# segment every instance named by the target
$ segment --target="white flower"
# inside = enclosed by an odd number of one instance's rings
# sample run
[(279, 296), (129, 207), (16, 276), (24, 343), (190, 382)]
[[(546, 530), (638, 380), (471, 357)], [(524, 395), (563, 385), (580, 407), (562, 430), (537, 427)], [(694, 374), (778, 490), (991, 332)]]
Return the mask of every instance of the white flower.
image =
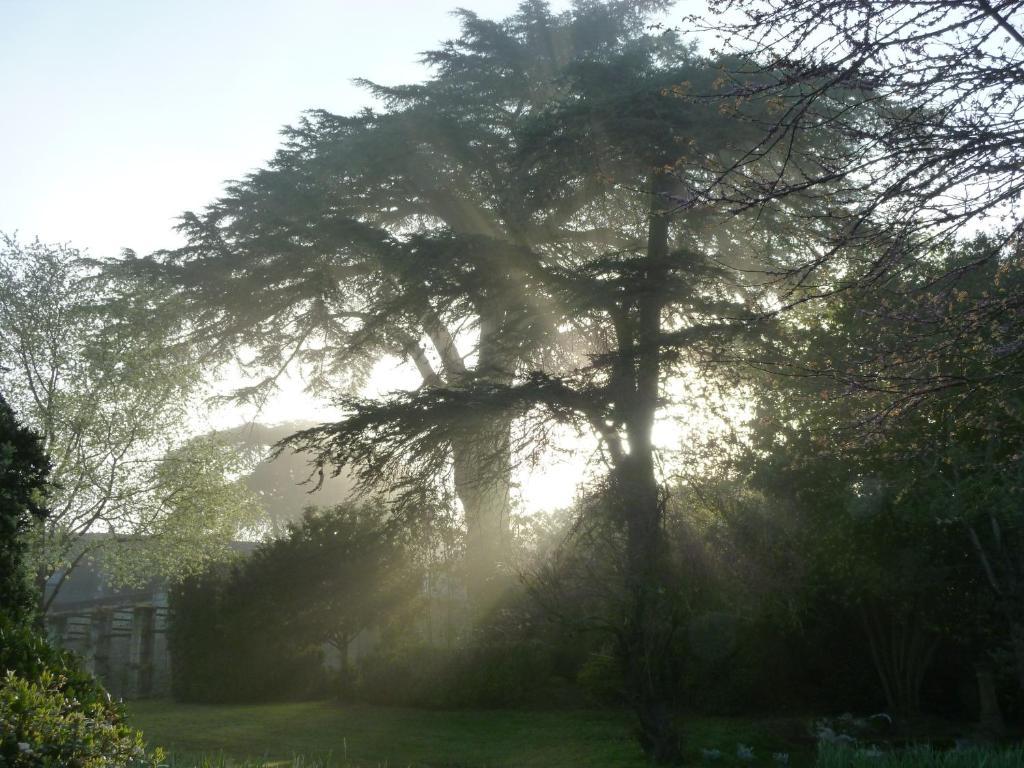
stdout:
[(773, 761), (781, 765), (789, 765), (789, 754), (784, 752), (777, 752), (773, 754)]
[(31, 754), (33, 751), (29, 743), (25, 742), (18, 742), (17, 746), (20, 752), (28, 754)]
[(750, 761), (754, 759), (753, 749), (751, 747), (738, 743), (736, 751), (736, 755), (739, 760)]
[(706, 760), (717, 760), (721, 758), (722, 754), (720, 750), (712, 748), (713, 749), (705, 749), (701, 748), (702, 757)]

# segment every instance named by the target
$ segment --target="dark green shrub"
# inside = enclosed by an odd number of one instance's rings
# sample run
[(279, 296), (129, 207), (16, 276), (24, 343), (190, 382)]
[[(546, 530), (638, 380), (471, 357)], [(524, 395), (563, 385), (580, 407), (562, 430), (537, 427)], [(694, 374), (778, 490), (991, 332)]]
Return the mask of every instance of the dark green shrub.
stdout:
[(770, 614), (748, 619), (736, 618), (729, 626), (723, 614), (717, 614), (711, 621), (695, 622), (696, 628), (687, 633), (687, 646), (676, 650), (682, 657), (681, 702), (703, 713), (729, 716), (800, 711), (878, 711), (884, 708), (884, 701), (878, 694), (875, 674), (863, 644), (862, 632), (843, 607), (821, 601), (817, 606), (817, 621), (791, 627)]
[(310, 698), (328, 693), (327, 677), (323, 672), (323, 645), (344, 647), (364, 629), (399, 623), (421, 588), (422, 576), (409, 562), (399, 526), (390, 525), (383, 507), (343, 505), (327, 510), (308, 510), (300, 525), (290, 525), (285, 536), (259, 545), (249, 558), (214, 568), (172, 591), (170, 648), (173, 662), (173, 693), (178, 700), (200, 702), (262, 701)]
[(104, 768), (111, 765), (120, 768), (157, 768), (164, 758), (160, 750), (148, 755), (141, 734), (125, 724), (119, 709), (99, 700), (86, 703), (78, 701), (73, 694), (74, 686), (66, 679), (47, 670), (35, 680), (28, 680), (9, 671), (0, 683), (0, 764), (13, 768)]
[(253, 607), (257, 602), (244, 593), (244, 576), (237, 567), (219, 566), (178, 586), (171, 595), (170, 651), (172, 655), (172, 692), (175, 700), (202, 703), (253, 702), (310, 698), (327, 693), (322, 667), (322, 655), (318, 647), (311, 647), (281, 631), (280, 617), (269, 606), (262, 616)]
[(120, 703), (113, 701), (96, 680), (82, 668), (75, 654), (52, 647), (31, 627), (0, 613), (0, 766), (15, 768), (63, 768), (68, 765), (83, 768), (140, 768), (159, 765), (160, 754), (146, 755), (141, 735), (124, 724), (125, 713)]
[(485, 707), (534, 705), (546, 703), (551, 685), (554, 665), (551, 650), (541, 645), (526, 643), (509, 643), (500, 645), (484, 645), (461, 650), (455, 653), (455, 663), (451, 665), (446, 687), (447, 703), (452, 706)]
[(0, 612), (17, 621), (30, 621), (34, 611), (34, 596), (24, 569), (25, 532), (33, 520), (45, 517), (44, 494), (50, 463), (42, 448), (42, 441), (36, 434), (18, 424), (11, 408), (0, 394)]
[(156, 755), (151, 760), (141, 749), (141, 737), (124, 724), (125, 713), (120, 703), (112, 700), (96, 679), (84, 670), (74, 654), (53, 647), (31, 627), (0, 614), (0, 765), (13, 767), (114, 766), (138, 767), (155, 765)]

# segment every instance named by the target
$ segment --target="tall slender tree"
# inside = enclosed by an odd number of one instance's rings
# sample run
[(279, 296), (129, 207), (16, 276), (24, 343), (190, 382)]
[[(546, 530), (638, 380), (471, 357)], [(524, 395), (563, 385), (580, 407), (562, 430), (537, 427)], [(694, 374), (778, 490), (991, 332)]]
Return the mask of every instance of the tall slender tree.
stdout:
[(670, 398), (672, 382), (687, 377), (715, 377), (727, 385), (734, 382), (734, 346), (760, 342), (757, 320), (767, 314), (769, 303), (746, 273), (751, 265), (781, 263), (800, 247), (785, 226), (792, 211), (776, 216), (777, 225), (755, 245), (748, 236), (752, 221), (725, 217), (690, 196), (699, 179), (679, 181), (673, 164), (681, 146), (702, 157), (738, 151), (744, 140), (743, 126), (717, 110), (702, 108), (677, 97), (673, 86), (685, 81), (709, 86), (716, 71), (669, 34), (635, 40), (607, 55), (577, 62), (568, 72), (566, 91), (530, 116), (509, 181), (533, 219), (562, 221), (562, 237), (535, 247), (536, 261), (524, 265), (523, 280), (589, 341), (589, 353), (573, 366), (532, 370), (509, 382), (476, 380), (397, 396), (387, 401), (350, 401), (348, 419), (298, 434), (289, 444), (316, 453), (321, 466), (361, 466), (376, 474), (415, 458), (429, 470), (441, 446), (457, 441), (480, 415), (515, 419), (529, 438), (541, 438), (552, 421), (564, 421), (597, 433), (609, 466), (601, 508), (620, 537), (622, 584), (616, 635), (642, 743), (657, 762), (674, 763), (681, 759), (680, 742), (669, 707), (668, 650), (682, 619), (671, 596), (670, 560), (663, 527), (666, 492), (659, 470), (653, 425)]

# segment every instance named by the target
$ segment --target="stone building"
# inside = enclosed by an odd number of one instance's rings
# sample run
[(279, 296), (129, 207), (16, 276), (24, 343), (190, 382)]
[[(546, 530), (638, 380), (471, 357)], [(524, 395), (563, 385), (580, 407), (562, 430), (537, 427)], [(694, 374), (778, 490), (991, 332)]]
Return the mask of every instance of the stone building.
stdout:
[[(46, 615), (47, 630), (52, 643), (81, 655), (86, 667), (101, 680), (113, 697), (128, 699), (170, 695), (170, 659), (167, 640), (168, 612), (167, 584), (154, 580), (142, 588), (112, 588), (95, 564), (86, 562), (80, 565), (61, 586)], [(63, 575), (59, 571), (50, 580), (47, 587), (50, 591)]]

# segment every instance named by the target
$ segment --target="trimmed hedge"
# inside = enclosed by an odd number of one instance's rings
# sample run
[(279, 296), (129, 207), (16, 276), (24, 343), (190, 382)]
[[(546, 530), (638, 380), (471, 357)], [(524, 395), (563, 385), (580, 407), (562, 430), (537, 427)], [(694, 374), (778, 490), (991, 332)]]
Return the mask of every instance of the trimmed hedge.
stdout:
[(262, 702), (313, 698), (327, 693), (321, 650), (302, 643), (290, 642), (288, 634), (274, 624), (281, 619), (257, 600), (255, 606), (267, 612), (256, 611), (244, 595), (245, 580), (237, 569), (229, 565), (221, 565), (188, 580), (172, 591), (169, 641), (172, 658), (172, 694), (176, 701), (200, 703)]

